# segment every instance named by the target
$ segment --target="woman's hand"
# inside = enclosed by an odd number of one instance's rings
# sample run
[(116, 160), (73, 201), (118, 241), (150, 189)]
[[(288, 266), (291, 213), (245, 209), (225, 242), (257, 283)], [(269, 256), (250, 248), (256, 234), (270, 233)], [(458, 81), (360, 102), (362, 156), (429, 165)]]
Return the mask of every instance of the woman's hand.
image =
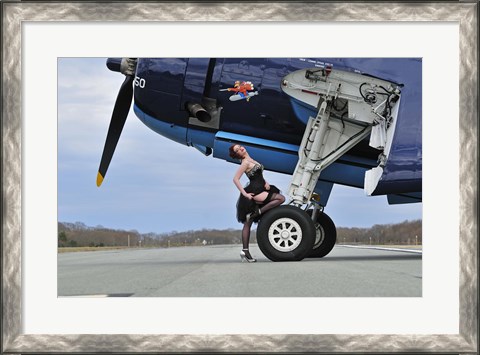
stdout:
[(267, 181), (266, 183), (265, 181), (265, 186), (264, 184), (265, 190), (269, 191), (270, 190), (270, 186)]
[(253, 199), (254, 195), (253, 193), (246, 193), (246, 192), (242, 195), (249, 200)]

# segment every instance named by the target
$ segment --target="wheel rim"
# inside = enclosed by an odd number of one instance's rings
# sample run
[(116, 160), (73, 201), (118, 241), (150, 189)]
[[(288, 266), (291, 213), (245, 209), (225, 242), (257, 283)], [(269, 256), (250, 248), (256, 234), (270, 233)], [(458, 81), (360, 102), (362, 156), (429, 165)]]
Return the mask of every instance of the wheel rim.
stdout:
[(277, 250), (281, 252), (287, 252), (291, 251), (295, 249), (300, 245), (302, 238), (302, 230), (299, 224), (294, 220), (290, 218), (281, 218), (272, 223), (269, 229), (268, 233), (268, 237), (271, 245)]
[(314, 246), (313, 248), (315, 249), (319, 247), (323, 242), (325, 238), (325, 232), (323, 228), (320, 223), (315, 223), (315, 228), (316, 232)]

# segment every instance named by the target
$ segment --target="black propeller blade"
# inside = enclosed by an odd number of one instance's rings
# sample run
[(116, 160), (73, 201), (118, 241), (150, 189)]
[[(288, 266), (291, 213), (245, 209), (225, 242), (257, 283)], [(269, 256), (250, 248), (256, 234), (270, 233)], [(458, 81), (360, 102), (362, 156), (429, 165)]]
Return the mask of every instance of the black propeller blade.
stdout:
[(126, 77), (119, 91), (114, 108), (102, 156), (97, 177), (97, 186), (101, 185), (105, 176), (119, 139), (131, 106), (133, 94), (133, 84), (134, 76), (131, 71), (126, 74)]

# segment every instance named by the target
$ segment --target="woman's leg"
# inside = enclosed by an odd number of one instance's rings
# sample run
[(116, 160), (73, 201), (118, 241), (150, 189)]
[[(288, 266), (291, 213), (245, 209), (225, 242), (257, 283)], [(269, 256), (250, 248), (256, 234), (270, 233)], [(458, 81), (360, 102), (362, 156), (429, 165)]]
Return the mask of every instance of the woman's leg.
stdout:
[(274, 193), (270, 201), (262, 207), (260, 209), (261, 214), (262, 214), (267, 211), (284, 203), (285, 201), (285, 197), (279, 193)]
[(267, 199), (268, 195), (268, 192), (265, 191), (253, 196), (253, 198), (255, 202), (260, 204)]
[(252, 222), (252, 220), (250, 220), (245, 222), (242, 231), (242, 239), (243, 249), (244, 249), (248, 250), (249, 248), (250, 233)]
[(261, 204), (257, 199), (258, 196), (263, 196), (261, 195), (267, 194), (267, 195), (262, 201), (269, 200), (262, 207), (257, 209), (256, 211), (252, 213), (248, 216), (248, 220), (258, 221), (258, 217), (259, 217), (264, 213), (269, 210), (280, 205), (285, 202), (285, 197), (279, 193), (273, 193), (270, 199), (268, 200), (268, 195), (269, 194), (265, 192), (255, 196), (254, 199), (257, 203)]
[(240, 255), (243, 263), (244, 259), (245, 260), (249, 262), (256, 262), (256, 259), (253, 258), (250, 253), (249, 250), (250, 228), (251, 229), (252, 222), (253, 221), (249, 220), (244, 223), (244, 226), (242, 232), (242, 239), (243, 249)]

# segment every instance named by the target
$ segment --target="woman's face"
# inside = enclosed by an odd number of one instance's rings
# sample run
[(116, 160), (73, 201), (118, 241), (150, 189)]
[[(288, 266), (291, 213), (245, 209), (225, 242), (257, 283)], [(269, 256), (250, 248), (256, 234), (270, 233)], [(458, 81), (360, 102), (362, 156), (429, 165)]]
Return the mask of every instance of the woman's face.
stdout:
[(236, 145), (233, 150), (234, 150), (235, 153), (241, 158), (243, 158), (244, 157), (246, 153), (246, 149), (242, 146), (240, 145)]

